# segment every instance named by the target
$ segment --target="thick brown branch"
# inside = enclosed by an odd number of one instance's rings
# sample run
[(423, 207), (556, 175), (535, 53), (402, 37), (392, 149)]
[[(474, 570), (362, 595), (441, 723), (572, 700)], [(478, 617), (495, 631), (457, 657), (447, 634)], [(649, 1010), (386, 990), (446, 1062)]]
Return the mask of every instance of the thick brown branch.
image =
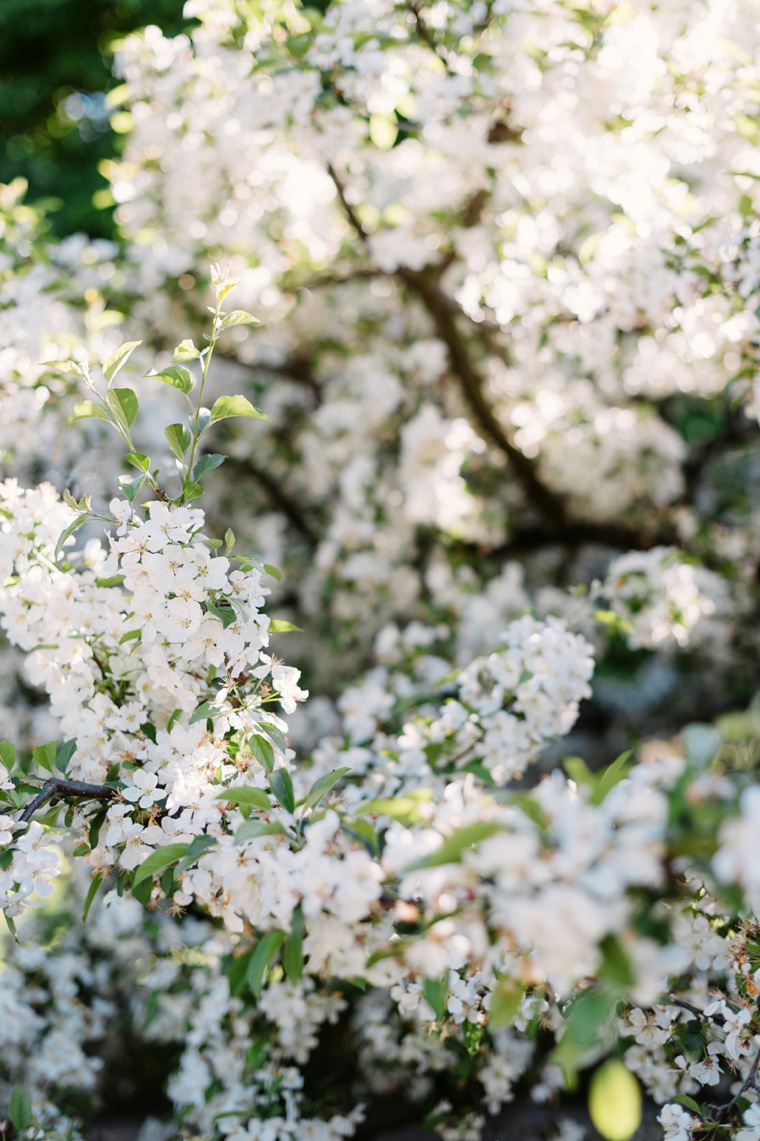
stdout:
[(500, 562), (548, 547), (566, 547), (573, 550), (588, 543), (623, 550), (648, 550), (667, 538), (663, 534), (635, 530), (615, 523), (573, 521), (549, 528), (541, 526), (516, 528), (504, 543), (491, 548), (458, 539), (452, 542), (451, 549), (469, 557), (483, 557)]
[(310, 363), (306, 358), (295, 356), (281, 364), (272, 364), (255, 361), (248, 361), (242, 360), (233, 353), (215, 349), (216, 355), (248, 370), (255, 375), (276, 377), (284, 379), (307, 388), (313, 392), (318, 401), (321, 397), (321, 385), (311, 372)]
[(27, 822), (39, 808), (49, 801), (54, 804), (58, 800), (73, 797), (83, 799), (98, 799), (107, 800), (115, 798), (119, 795), (118, 789), (106, 784), (98, 785), (56, 778), (50, 778), (45, 783), (40, 791), (26, 807), (20, 817), (20, 822)]
[(253, 478), (263, 489), (275, 508), (282, 512), (296, 530), (313, 546), (317, 545), (318, 537), (316, 532), (301, 510), (297, 502), (285, 491), (281, 485), (269, 472), (255, 464), (250, 458), (239, 462), (239, 467)]
[(457, 328), (451, 309), (456, 305), (425, 272), (399, 267), (397, 275), (421, 301), (432, 319), (438, 335), (447, 347), (452, 370), (459, 379), (463, 391), (481, 431), (506, 455), (529, 501), (545, 520), (547, 528), (553, 530), (567, 522), (564, 499), (547, 488), (539, 479), (533, 462), (520, 451), (510, 439), (484, 395), (483, 382), (471, 360), (465, 340)]

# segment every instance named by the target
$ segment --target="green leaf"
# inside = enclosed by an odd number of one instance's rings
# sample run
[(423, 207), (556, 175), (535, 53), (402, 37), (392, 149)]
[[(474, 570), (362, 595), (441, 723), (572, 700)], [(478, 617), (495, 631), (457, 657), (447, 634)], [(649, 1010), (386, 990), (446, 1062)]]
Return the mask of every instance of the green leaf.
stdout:
[(150, 458), (143, 454), (134, 452), (130, 452), (125, 456), (126, 461), (134, 467), (143, 472), (148, 472), (151, 463)]
[(631, 758), (633, 750), (629, 750), (623, 753), (597, 775), (597, 787), (591, 798), (592, 803), (600, 805), (611, 789), (628, 775), (631, 768)]
[(262, 412), (254, 407), (246, 398), (241, 395), (219, 397), (215, 402), (211, 410), (210, 423), (214, 423), (227, 418), (242, 416), (268, 421), (268, 417)]
[(189, 394), (193, 386), (193, 377), (189, 370), (182, 366), (177, 364), (168, 366), (157, 373), (149, 374), (153, 378), (158, 379), (180, 391), (186, 395)]
[[(152, 880), (148, 878), (135, 885), (132, 886), (132, 895), (134, 899), (144, 907), (147, 908), (151, 900), (152, 894)], [(117, 883), (123, 883), (120, 877)]]
[(263, 564), (263, 568), (266, 573), (272, 577), (278, 582), (282, 581), (281, 580), (281, 573), (279, 569), (269, 564)]
[(304, 963), (303, 940), (305, 929), (305, 921), (302, 909), (298, 907), (294, 912), (292, 920), (291, 930), (284, 944), (282, 956), (282, 963), (286, 976), (291, 983), (297, 983), (302, 977)]
[(289, 773), (286, 769), (281, 768), (273, 771), (270, 776), (270, 786), (282, 807), (288, 812), (292, 814), (295, 808), (295, 800), (292, 780)]
[(250, 959), (246, 975), (248, 985), (256, 998), (260, 997), (264, 973), (276, 955), (285, 938), (285, 933), (281, 931), (271, 931), (261, 938)]
[(440, 978), (426, 978), (423, 987), (423, 996), (434, 1012), (436, 1020), (440, 1022), (444, 1019), (446, 1011), (446, 1003), (448, 995), (448, 971)]
[(77, 745), (76, 739), (70, 739), (63, 743), (57, 751), (54, 763), (57, 770), (65, 775), (69, 762), (76, 751)]
[(173, 355), (173, 361), (187, 361), (200, 358), (201, 353), (190, 339), (184, 339), (175, 349)]
[(212, 718), (219, 713), (219, 708), (210, 702), (203, 702), (194, 711), (189, 720), (189, 726), (201, 720)]
[(228, 553), (233, 549), (236, 541), (234, 531), (229, 527), (225, 530), (224, 538), (225, 546)]
[(32, 1119), (32, 1103), (30, 1095), (27, 1090), (18, 1087), (13, 1090), (9, 1105), (9, 1116), (15, 1130), (19, 1134), (28, 1128)]
[(398, 123), (394, 113), (389, 114), (374, 114), (369, 117), (369, 134), (371, 142), (381, 151), (389, 151), (395, 143), (398, 135)]
[(133, 889), (142, 882), (152, 878), (155, 873), (175, 863), (188, 853), (189, 846), (186, 842), (167, 845), (157, 850), (147, 857), (139, 867), (135, 869), (132, 879), (132, 885)]
[(15, 763), (16, 759), (16, 748), (12, 743), (6, 740), (0, 740), (0, 761), (6, 769), (10, 771)]
[(350, 767), (341, 767), (319, 778), (311, 787), (304, 801), (303, 808), (308, 809), (316, 807), (332, 788), (344, 775), (350, 771)]
[(133, 502), (139, 492), (145, 483), (147, 476), (144, 474), (132, 480), (119, 476), (118, 485), (120, 491), (129, 502)]
[(520, 1009), (525, 993), (525, 986), (517, 980), (511, 978), (500, 980), (492, 992), (488, 1015), (488, 1027), (493, 1031), (512, 1024)]
[(78, 362), (67, 360), (58, 360), (56, 361), (49, 361), (41, 362), (45, 369), (53, 369), (65, 375), (75, 375), (81, 378), (84, 374), (84, 370)]
[(217, 605), (207, 601), (206, 606), (207, 612), (213, 616), (217, 617), (222, 622), (225, 629), (236, 620), (237, 614), (234, 608), (229, 604)]
[(432, 799), (432, 791), (428, 789), (419, 789), (398, 797), (378, 798), (359, 806), (356, 810), (357, 814), (370, 814), (376, 816), (385, 815), (406, 826), (418, 823), (422, 820), (421, 803)]
[(633, 633), (633, 627), (628, 621), (613, 611), (600, 609), (593, 613), (593, 618), (602, 625), (607, 627), (612, 634), (629, 635)]
[(557, 1045), (549, 1055), (549, 1059), (563, 1069), (565, 1080), (569, 1087), (573, 1086), (577, 1070), (589, 1064), (602, 1055), (607, 1049), (607, 1029), (617, 1002), (616, 997), (608, 991), (599, 987), (589, 987), (572, 1000), (567, 1010), (565, 1031)]
[(250, 951), (236, 955), (226, 955), (222, 961), (222, 968), (229, 981), (230, 994), (234, 997), (241, 996), (245, 987), (245, 977), (251, 954)]
[(51, 741), (44, 744), (33, 749), (33, 758), (37, 764), (52, 774), (53, 770), (53, 766), (56, 756), (56, 743)]
[(272, 807), (270, 799), (264, 790), (248, 786), (229, 788), (217, 794), (216, 799), (235, 804), (257, 807), (267, 811)]
[(680, 1094), (675, 1097), (675, 1101), (687, 1108), (700, 1117), (703, 1117), (703, 1110), (695, 1100), (687, 1095), (684, 1094)]
[(221, 331), (232, 326), (253, 324), (254, 325), (260, 325), (261, 321), (249, 313), (241, 310), (234, 310), (224, 317), (219, 327)]
[(109, 419), (108, 415), (104, 409), (90, 400), (84, 400), (76, 403), (66, 422), (67, 426), (82, 419), (93, 418), (108, 421)]
[(200, 479), (205, 473), (220, 466), (225, 462), (227, 457), (221, 454), (206, 454), (200, 458), (193, 468), (192, 479), (196, 481)]
[(269, 623), (268, 630), (269, 634), (279, 634), (287, 632), (302, 632), (302, 629), (285, 620), (271, 619)]
[[(96, 579), (96, 586), (99, 588), (109, 588), (123, 585), (125, 576), (121, 574), (118, 574), (103, 578)], [(122, 637), (121, 641), (124, 641), (129, 636), (135, 637), (136, 632), (132, 631), (130, 635)]]
[(255, 758), (269, 774), (273, 771), (275, 758), (273, 747), (269, 740), (259, 735), (254, 735), (250, 741), (250, 748), (252, 753)]
[(628, 1141), (638, 1129), (642, 1118), (642, 1095), (638, 1081), (619, 1058), (611, 1058), (597, 1069), (591, 1080), (589, 1091), (589, 1113), (595, 1127), (606, 1141)]
[(237, 830), (235, 834), (235, 839), (237, 843), (241, 843), (247, 840), (267, 835), (284, 834), (284, 828), (281, 822), (277, 821), (273, 821), (265, 823), (258, 819), (249, 819), (242, 824)]
[(618, 938), (613, 934), (609, 934), (601, 942), (601, 965), (599, 969), (600, 976), (625, 993), (629, 991), (636, 979), (628, 954)]
[(261, 730), (267, 735), (277, 748), (284, 751), (287, 745), (285, 736), (281, 730), (272, 724), (261, 722), (258, 727)]
[(182, 490), (184, 498), (190, 500), (197, 498), (203, 495), (204, 491), (201, 484), (190, 480), (183, 481)]
[(417, 861), (409, 866), (409, 871), (458, 862), (465, 851), (481, 841), (494, 835), (503, 829), (501, 825), (495, 822), (479, 821), (459, 828), (446, 838), (440, 848), (429, 856)]
[(120, 370), (129, 358), (132, 352), (143, 342), (139, 341), (123, 343), (116, 351), (109, 356), (103, 364), (102, 369), (103, 374), (106, 380), (110, 382)]
[(115, 388), (108, 390), (106, 396), (109, 406), (117, 419), (124, 427), (129, 428), (133, 425), (138, 413), (139, 405), (136, 393), (131, 388)]
[(164, 432), (165, 437), (173, 454), (182, 462), (185, 454), (191, 443), (191, 435), (187, 428), (182, 424), (176, 423), (168, 426)]
[(569, 756), (564, 759), (562, 763), (563, 768), (573, 782), (580, 787), (586, 786), (591, 789), (595, 788), (597, 783), (597, 778), (589, 769), (585, 762), (582, 758), (575, 756)]
[(98, 891), (103, 881), (103, 877), (102, 873), (97, 873), (94, 877), (88, 890), (83, 910), (82, 921), (86, 922), (90, 910)]
[(206, 852), (217, 845), (218, 841), (216, 837), (203, 834), (195, 837), (191, 843), (186, 854), (177, 864), (174, 870), (176, 876), (194, 863)]

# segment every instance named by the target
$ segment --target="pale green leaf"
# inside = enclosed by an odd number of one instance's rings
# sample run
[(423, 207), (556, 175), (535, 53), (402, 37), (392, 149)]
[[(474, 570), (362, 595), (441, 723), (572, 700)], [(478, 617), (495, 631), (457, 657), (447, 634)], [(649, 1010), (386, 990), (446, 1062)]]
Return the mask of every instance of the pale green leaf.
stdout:
[(129, 452), (125, 458), (127, 462), (142, 472), (147, 472), (150, 467), (150, 458), (143, 454), (134, 452)]
[(187, 361), (200, 358), (201, 353), (190, 339), (184, 339), (175, 349), (173, 355), (173, 361)]
[(193, 377), (189, 370), (178, 364), (173, 364), (163, 369), (159, 372), (154, 374), (150, 374), (153, 378), (158, 379), (180, 391), (186, 395), (189, 394), (193, 386)]
[(66, 542), (77, 529), (84, 525), (87, 520), (86, 515), (82, 515), (73, 520), (71, 524), (62, 532), (57, 542), (54, 554), (54, 560), (56, 563)]
[(132, 426), (138, 414), (138, 399), (134, 391), (128, 388), (115, 388), (109, 390), (106, 395), (109, 406), (117, 419), (128, 429)]
[(255, 807), (268, 810), (272, 807), (269, 797), (264, 790), (248, 786), (228, 788), (219, 793), (216, 798), (225, 802)]
[(143, 342), (139, 341), (123, 343), (116, 351), (109, 356), (103, 364), (102, 369), (103, 374), (106, 380), (110, 382), (117, 374), (129, 358), (132, 352)]
[(164, 432), (165, 437), (170, 448), (173, 453), (180, 461), (184, 461), (184, 456), (191, 443), (191, 436), (189, 430), (182, 424), (176, 423), (168, 426)]
[(302, 632), (300, 628), (293, 624), (285, 620), (271, 619), (269, 623), (268, 630), (269, 634), (279, 634), (287, 632)]
[(152, 853), (133, 873), (132, 884), (133, 888), (143, 881), (150, 878), (157, 872), (175, 863), (188, 853), (189, 845), (185, 843), (168, 844)]
[(234, 310), (225, 316), (219, 326), (220, 330), (226, 329), (233, 326), (244, 325), (260, 325), (261, 323), (256, 317), (242, 310)]
[(109, 417), (104, 409), (90, 400), (84, 400), (76, 403), (66, 422), (69, 425), (82, 419), (93, 418), (108, 421)]
[(319, 778), (311, 787), (304, 801), (303, 808), (308, 809), (316, 807), (332, 788), (344, 775), (350, 771), (350, 767), (341, 767)]
[(268, 421), (268, 417), (264, 413), (257, 409), (242, 395), (224, 396), (218, 398), (211, 409), (210, 422), (214, 423), (227, 418), (236, 417), (250, 417)]

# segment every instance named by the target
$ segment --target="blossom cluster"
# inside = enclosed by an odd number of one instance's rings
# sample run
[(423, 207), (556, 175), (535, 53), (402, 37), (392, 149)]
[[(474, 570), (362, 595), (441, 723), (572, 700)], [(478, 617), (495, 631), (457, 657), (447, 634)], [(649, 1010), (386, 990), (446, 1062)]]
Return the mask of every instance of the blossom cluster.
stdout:
[[(0, 450), (0, 622), (8, 643), (0, 683), (6, 737), (0, 744), (0, 907), (17, 935), (0, 972), (0, 1116), (43, 1141), (84, 1130), (108, 1099), (123, 1053), (156, 1058), (172, 1114), (145, 1124), (141, 1140), (265, 1141), (348, 1138), (390, 1094), (448, 1141), (475, 1141), (505, 1105), (543, 1107), (556, 1141), (581, 1138), (572, 1086), (588, 1070), (591, 1118), (605, 1138), (635, 1131), (643, 1088), (669, 1141), (748, 1141), (757, 1135), (760, 966), (757, 757), (758, 443), (758, 3), (718, 0), (675, 3), (335, 0), (317, 7), (190, 0), (191, 31), (169, 40), (152, 26), (117, 49), (125, 154), (107, 168), (123, 246), (50, 238), (16, 185), (0, 190)], [(233, 281), (208, 260), (230, 262), (243, 309), (225, 309)], [(250, 419), (270, 419), (251, 444)]]

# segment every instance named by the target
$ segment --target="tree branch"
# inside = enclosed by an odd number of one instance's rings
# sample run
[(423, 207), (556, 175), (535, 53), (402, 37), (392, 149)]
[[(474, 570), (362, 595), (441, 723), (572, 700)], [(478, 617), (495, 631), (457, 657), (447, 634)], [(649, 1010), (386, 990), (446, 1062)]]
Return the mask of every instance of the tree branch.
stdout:
[(273, 504), (289, 521), (292, 525), (312, 546), (316, 546), (318, 539), (318, 535), (296, 501), (290, 496), (270, 473), (257, 465), (250, 459), (238, 461), (238, 466), (252, 477), (263, 489)]
[(336, 188), (339, 200), (349, 223), (364, 246), (367, 247), (368, 243), (368, 235), (363, 226), (351, 203), (347, 200), (344, 185), (332, 163), (328, 163), (327, 167), (327, 171)]
[(109, 785), (103, 784), (99, 785), (67, 780), (60, 778), (50, 778), (45, 782), (40, 791), (26, 807), (20, 817), (20, 822), (27, 822), (40, 807), (49, 801), (54, 804), (57, 800), (72, 797), (87, 799), (101, 799), (106, 800), (113, 799), (119, 796), (119, 790)]
[(550, 532), (566, 523), (567, 515), (564, 498), (549, 490), (539, 479), (533, 462), (520, 451), (510, 439), (484, 396), (482, 380), (471, 361), (465, 340), (457, 329), (453, 313), (459, 308), (425, 272), (399, 267), (396, 274), (421, 301), (432, 319), (439, 337), (447, 347), (452, 370), (460, 380), (463, 391), (481, 431), (506, 455), (529, 501), (544, 519)]
[(414, 20), (418, 36), (424, 42), (443, 64), (447, 74), (451, 75), (452, 71), (450, 66), (448, 53), (445, 48), (437, 43), (422, 18), (420, 11), (420, 4), (415, 0), (411, 0), (406, 6)]
[(760, 1049), (758, 1049), (747, 1077), (739, 1090), (731, 1100), (721, 1105), (714, 1104), (708, 1105), (711, 1110), (721, 1117), (728, 1113), (733, 1113), (738, 1101), (749, 1088), (757, 1090), (757, 1086), (756, 1082), (758, 1069), (760, 1065)]

